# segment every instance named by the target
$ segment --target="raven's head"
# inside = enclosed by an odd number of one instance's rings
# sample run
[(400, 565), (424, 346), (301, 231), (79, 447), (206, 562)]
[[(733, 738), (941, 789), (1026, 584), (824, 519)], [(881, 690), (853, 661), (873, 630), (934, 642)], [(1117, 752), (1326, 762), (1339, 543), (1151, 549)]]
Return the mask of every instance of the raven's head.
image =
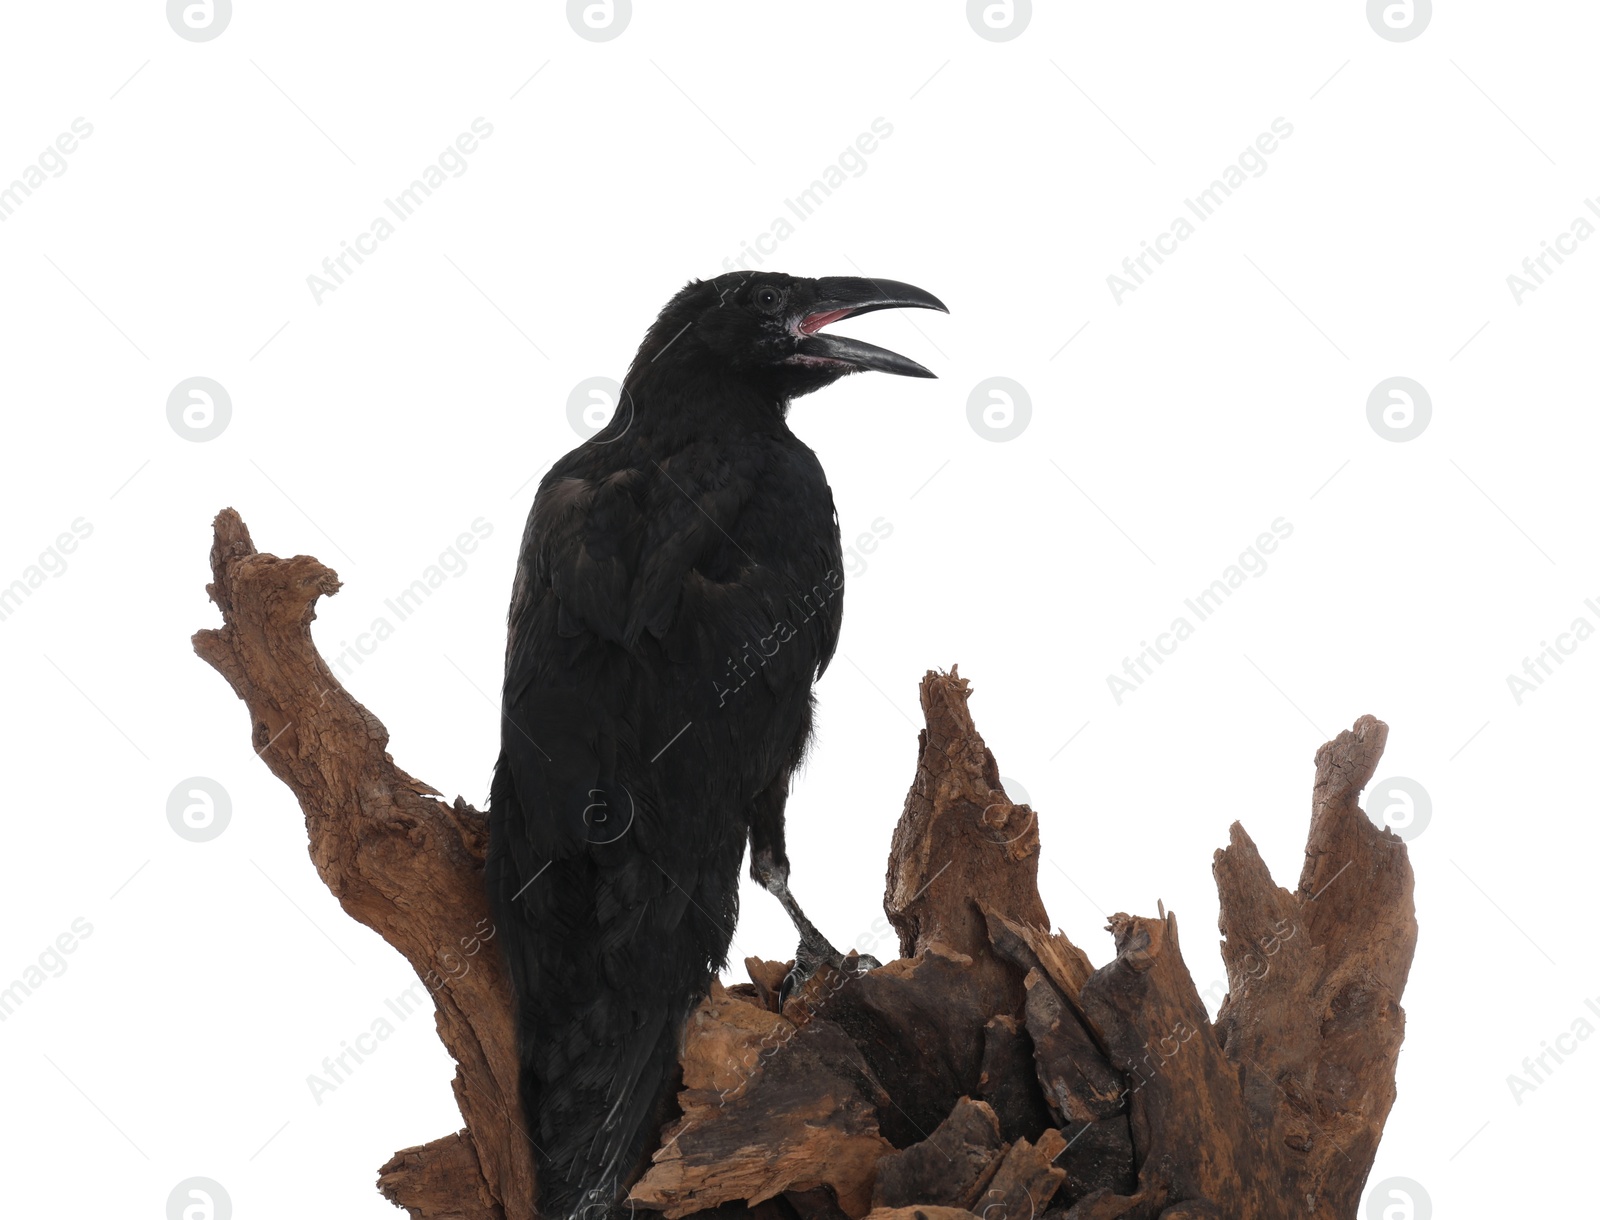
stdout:
[(802, 278), (776, 273), (742, 271), (690, 283), (669, 302), (643, 341), (627, 377), (630, 391), (654, 374), (676, 375), (700, 373), (741, 381), (784, 402), (822, 387), (852, 372), (874, 370), (915, 377), (935, 377), (931, 371), (909, 358), (865, 342), (821, 332), (823, 327), (849, 317), (879, 309), (911, 307), (949, 311), (929, 292), (902, 282), (853, 277)]

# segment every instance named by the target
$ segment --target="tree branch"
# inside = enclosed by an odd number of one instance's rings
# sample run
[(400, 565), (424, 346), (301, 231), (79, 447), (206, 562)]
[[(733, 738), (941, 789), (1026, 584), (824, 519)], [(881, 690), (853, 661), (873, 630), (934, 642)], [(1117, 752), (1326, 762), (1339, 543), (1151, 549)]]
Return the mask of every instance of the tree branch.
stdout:
[(399, 1154), (381, 1171), (380, 1188), (415, 1217), (485, 1220), (532, 1220), (535, 1189), (531, 1146), (522, 1128), (516, 1081), (517, 1065), (509, 981), (495, 948), (482, 874), (487, 844), (487, 819), (459, 798), (449, 805), (436, 790), (398, 768), (386, 750), (388, 734), (382, 723), (346, 691), (319, 655), (309, 634), (317, 599), (341, 588), (336, 574), (309, 555), (283, 559), (257, 552), (238, 513), (226, 508), (215, 519), (208, 592), (223, 614), (224, 627), (195, 633), (194, 650), (225, 677), (249, 710), (256, 753), (301, 802), (316, 870), (349, 915), (374, 930), (406, 957), (435, 1000), (439, 1035), (458, 1066), (452, 1086), (466, 1126), (463, 1132)]

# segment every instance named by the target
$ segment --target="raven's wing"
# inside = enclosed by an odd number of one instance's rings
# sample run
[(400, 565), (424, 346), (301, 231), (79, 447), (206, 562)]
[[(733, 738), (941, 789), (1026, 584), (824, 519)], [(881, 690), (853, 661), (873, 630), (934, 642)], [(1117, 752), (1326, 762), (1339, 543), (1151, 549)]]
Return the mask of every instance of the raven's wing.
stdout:
[[(512, 754), (551, 754), (541, 735), (570, 739), (581, 720), (593, 730), (568, 761), (573, 773), (560, 781), (569, 794), (588, 792), (622, 752), (653, 760), (681, 731), (699, 736), (723, 772), (737, 764), (747, 801), (772, 777), (771, 752), (792, 728), (785, 693), (810, 683), (831, 658), (838, 639), (843, 587), (837, 523), (827, 485), (811, 451), (793, 444), (745, 453), (742, 461), (703, 462), (691, 451), (669, 461), (591, 473), (558, 466), (543, 483), (530, 516), (510, 619), (504, 696)], [(546, 769), (558, 759), (535, 758)]]

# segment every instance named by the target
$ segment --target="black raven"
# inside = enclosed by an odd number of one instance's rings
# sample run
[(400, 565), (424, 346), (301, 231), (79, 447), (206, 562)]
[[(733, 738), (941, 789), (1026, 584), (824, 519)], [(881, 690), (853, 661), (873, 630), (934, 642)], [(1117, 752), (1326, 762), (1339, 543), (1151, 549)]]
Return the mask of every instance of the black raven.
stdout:
[(819, 459), (786, 426), (790, 401), (860, 369), (931, 378), (917, 362), (870, 344), (819, 332), (827, 324), (874, 309), (945, 306), (928, 292), (899, 282), (738, 272), (688, 284), (663, 310), (634, 356), (609, 425), (556, 462), (541, 483), (523, 536), (509, 615), (500, 754), (492, 781), (487, 884), (516, 994), (522, 1103), (539, 1161), (544, 1216), (607, 1215), (640, 1171), (671, 1105), (682, 1025), (725, 962), (737, 914), (739, 865), (748, 839), (753, 877), (781, 900), (802, 934), (796, 970), (839, 958), (789, 894), (783, 808), (812, 729), (813, 683), (828, 665), (839, 635), (844, 580), (839, 522)]

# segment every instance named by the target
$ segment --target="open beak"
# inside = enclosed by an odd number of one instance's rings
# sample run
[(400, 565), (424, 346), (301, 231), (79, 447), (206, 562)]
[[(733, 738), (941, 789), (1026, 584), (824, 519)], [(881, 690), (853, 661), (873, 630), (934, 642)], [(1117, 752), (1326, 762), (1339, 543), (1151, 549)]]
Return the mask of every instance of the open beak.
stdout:
[(937, 375), (915, 361), (881, 347), (840, 336), (818, 333), (826, 325), (856, 315), (888, 308), (926, 308), (948, 313), (947, 307), (933, 295), (915, 286), (895, 281), (850, 277), (826, 277), (816, 280), (816, 299), (795, 325), (800, 338), (795, 358), (803, 363), (815, 360), (846, 364), (856, 369), (881, 371), (899, 375), (932, 378)]

